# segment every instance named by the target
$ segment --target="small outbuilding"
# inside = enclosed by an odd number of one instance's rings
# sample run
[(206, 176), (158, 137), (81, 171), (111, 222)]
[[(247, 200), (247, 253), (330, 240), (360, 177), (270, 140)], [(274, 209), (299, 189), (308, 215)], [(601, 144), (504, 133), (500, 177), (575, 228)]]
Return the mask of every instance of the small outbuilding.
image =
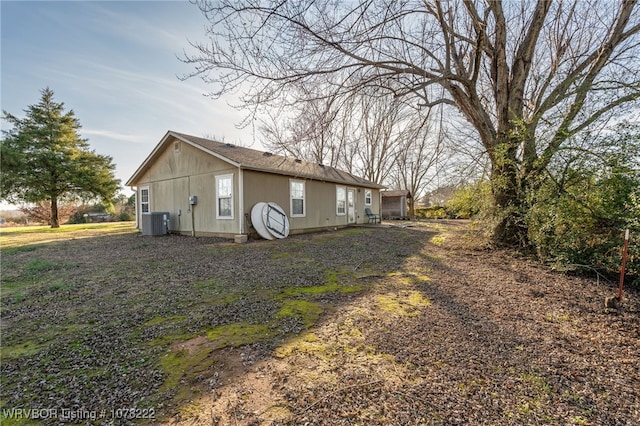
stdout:
[(381, 210), (380, 194), (381, 186), (333, 167), (175, 132), (169, 130), (127, 182), (136, 191), (136, 222), (139, 229), (143, 230), (143, 222), (158, 221), (150, 224), (150, 229), (164, 229), (168, 232), (233, 238), (254, 233), (251, 216), (252, 208), (259, 203), (274, 203), (281, 207), (288, 220), (288, 232), (292, 234), (367, 223), (366, 207), (379, 214)]
[(382, 215), (383, 219), (409, 219), (408, 206), (408, 200), (412, 198), (410, 191), (406, 190), (390, 190), (390, 191), (381, 191), (382, 203)]

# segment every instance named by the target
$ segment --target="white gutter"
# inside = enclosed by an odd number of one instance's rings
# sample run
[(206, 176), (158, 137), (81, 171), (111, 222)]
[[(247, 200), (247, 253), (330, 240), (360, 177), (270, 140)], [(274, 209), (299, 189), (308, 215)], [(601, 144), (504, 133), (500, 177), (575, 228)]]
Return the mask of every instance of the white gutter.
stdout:
[(243, 179), (243, 168), (239, 167), (238, 181), (239, 191), (238, 190), (239, 195), (238, 206), (239, 212), (238, 216), (239, 222), (239, 226), (240, 234), (245, 234), (244, 206), (244, 202)]

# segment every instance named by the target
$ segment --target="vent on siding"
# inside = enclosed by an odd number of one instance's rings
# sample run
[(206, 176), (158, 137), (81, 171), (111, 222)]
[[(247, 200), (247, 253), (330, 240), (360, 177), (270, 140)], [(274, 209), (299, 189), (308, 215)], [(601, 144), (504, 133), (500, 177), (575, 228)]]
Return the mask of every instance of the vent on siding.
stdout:
[(176, 153), (180, 153), (181, 151), (181, 142), (175, 142), (174, 145), (174, 152)]

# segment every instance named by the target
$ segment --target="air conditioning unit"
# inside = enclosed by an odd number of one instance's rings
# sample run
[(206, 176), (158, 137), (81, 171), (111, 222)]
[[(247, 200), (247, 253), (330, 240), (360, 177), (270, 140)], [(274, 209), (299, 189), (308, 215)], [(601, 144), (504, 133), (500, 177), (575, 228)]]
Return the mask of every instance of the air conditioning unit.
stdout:
[(154, 236), (161, 235), (165, 235), (169, 233), (169, 220), (170, 216), (169, 212), (152, 212), (148, 213), (142, 213), (142, 235), (149, 235)]

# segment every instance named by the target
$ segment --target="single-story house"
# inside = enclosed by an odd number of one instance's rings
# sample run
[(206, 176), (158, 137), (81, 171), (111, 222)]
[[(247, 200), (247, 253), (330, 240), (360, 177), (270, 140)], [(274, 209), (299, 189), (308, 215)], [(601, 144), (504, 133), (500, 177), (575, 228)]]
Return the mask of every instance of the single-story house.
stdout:
[(259, 202), (273, 202), (281, 206), (288, 217), (291, 234), (367, 223), (366, 207), (380, 214), (380, 194), (381, 186), (332, 167), (171, 131), (168, 131), (127, 182), (127, 186), (136, 187), (136, 226), (142, 230), (143, 216), (163, 213), (164, 225), (169, 232), (196, 235), (231, 237), (252, 234), (251, 208)]
[(390, 191), (381, 191), (382, 205), (382, 217), (385, 219), (409, 219), (408, 206), (408, 200), (412, 197), (410, 191), (406, 190), (390, 190)]

